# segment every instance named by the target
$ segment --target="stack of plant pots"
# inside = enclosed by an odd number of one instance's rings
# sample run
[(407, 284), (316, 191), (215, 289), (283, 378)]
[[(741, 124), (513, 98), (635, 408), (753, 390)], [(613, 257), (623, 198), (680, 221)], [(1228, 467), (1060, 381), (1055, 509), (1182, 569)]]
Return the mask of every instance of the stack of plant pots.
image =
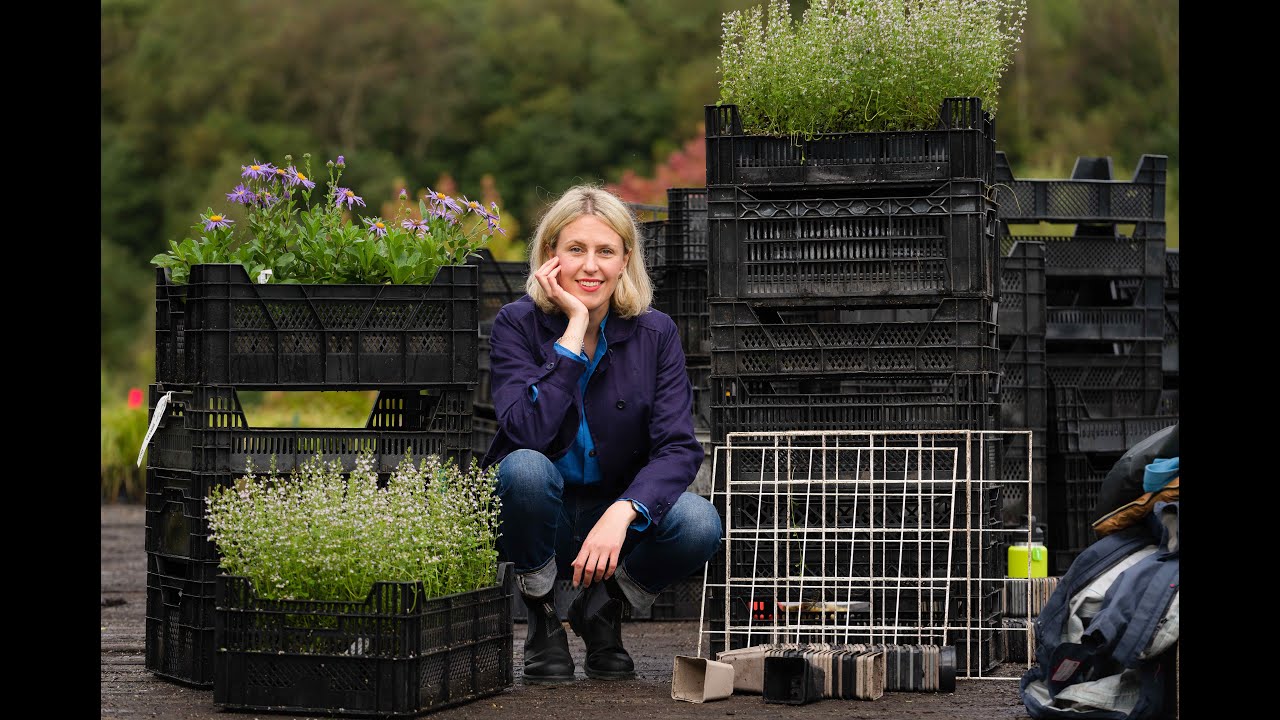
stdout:
[[(157, 269), (156, 383), (149, 387), (149, 408), (156, 426), (148, 444), (145, 541), (147, 557), (146, 668), (162, 677), (205, 688), (215, 685), (215, 583), (220, 559), (205, 518), (206, 498), (212, 488), (230, 486), (252, 462), (256, 475), (287, 474), (318, 453), (327, 461), (338, 459), (349, 474), (361, 452), (372, 449), (379, 474), (387, 478), (408, 451), (416, 461), (432, 453), (468, 464), (471, 458), (472, 391), (477, 380), (477, 269), (469, 266), (443, 266), (430, 285), (321, 285), (253, 283), (239, 264), (193, 265), (188, 285), (171, 284), (164, 269)], [(323, 391), (378, 391), (364, 428), (260, 428), (249, 425), (237, 392), (264, 390)]]
[[(1166, 340), (1166, 308), (1165, 193), (1167, 156), (1142, 155), (1131, 181), (1113, 180), (1111, 158), (1078, 157), (1070, 179), (1015, 179), (1002, 152), (998, 154), (996, 183), (1005, 245), (1011, 249), (1027, 242), (1044, 242), (1046, 290), (1045, 361), (1049, 384), (1047, 525), (1052, 574), (1062, 575), (1077, 555), (1095, 539), (1091, 524), (1102, 479), (1122, 453), (1150, 434), (1177, 421), (1175, 416), (1158, 415), (1164, 383), (1164, 347)], [(1011, 226), (1047, 223), (1066, 234), (1024, 234)]]
[[(990, 430), (999, 429), (996, 209), (990, 189), (994, 168), (994, 127), (979, 98), (949, 98), (941, 105), (936, 130), (839, 134), (802, 138), (744, 135), (736, 106), (706, 106), (712, 441), (719, 446), (734, 431), (781, 432), (799, 430)], [(994, 544), (943, 568), (950, 577), (995, 577), (997, 552)], [(991, 588), (949, 621), (999, 627), (998, 585)], [(999, 525), (998, 487), (969, 504), (984, 515), (982, 527)], [(754, 613), (772, 613), (773, 597), (731, 597), (729, 605)], [(724, 598), (710, 592), (706, 610), (712, 631), (724, 627)], [(968, 647), (957, 642), (958, 663), (969, 653), (998, 664), (997, 648)], [(723, 516), (729, 528), (748, 520), (731, 516), (738, 500), (731, 496)], [(725, 558), (719, 557), (709, 577), (725, 577)], [(735, 577), (753, 572), (749, 566), (731, 568)], [(714, 633), (712, 652), (726, 649)], [(825, 541), (814, 539), (813, 551), (820, 554)]]

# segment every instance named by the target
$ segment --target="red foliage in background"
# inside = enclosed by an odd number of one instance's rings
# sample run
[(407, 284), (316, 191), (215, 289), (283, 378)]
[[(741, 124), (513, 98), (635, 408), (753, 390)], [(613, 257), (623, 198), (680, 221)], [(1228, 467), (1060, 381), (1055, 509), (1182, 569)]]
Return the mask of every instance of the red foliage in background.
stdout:
[(682, 147), (672, 152), (664, 162), (655, 167), (653, 178), (640, 177), (632, 170), (625, 170), (618, 183), (606, 185), (606, 189), (616, 194), (624, 201), (644, 204), (663, 205), (667, 204), (667, 189), (681, 187), (704, 187), (706, 183), (706, 146), (703, 129), (700, 124), (697, 136), (684, 143)]

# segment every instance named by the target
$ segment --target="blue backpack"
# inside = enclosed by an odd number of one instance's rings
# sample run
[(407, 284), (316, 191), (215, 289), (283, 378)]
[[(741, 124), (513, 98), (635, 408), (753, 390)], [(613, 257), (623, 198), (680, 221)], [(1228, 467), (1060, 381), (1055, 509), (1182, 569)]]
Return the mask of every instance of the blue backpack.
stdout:
[(1173, 716), (1174, 646), (1178, 638), (1179, 533), (1178, 502), (1160, 502), (1141, 522), (1097, 540), (1077, 556), (1047, 602), (1035, 623), (1037, 664), (1024, 673), (1020, 686), (1022, 699), (1031, 718), (1091, 720), (1150, 720)]

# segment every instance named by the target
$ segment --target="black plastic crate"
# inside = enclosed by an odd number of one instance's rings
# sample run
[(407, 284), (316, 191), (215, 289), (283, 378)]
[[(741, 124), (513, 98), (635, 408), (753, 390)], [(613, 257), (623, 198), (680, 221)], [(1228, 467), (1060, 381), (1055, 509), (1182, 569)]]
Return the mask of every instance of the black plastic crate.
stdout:
[(1048, 385), (1043, 341), (1033, 336), (1015, 336), (1011, 338), (1002, 338), (1000, 369), (1001, 427), (1007, 430), (1030, 429), (1042, 435), (1048, 426)]
[(1066, 386), (1054, 388), (1052, 411), (1054, 422), (1052, 447), (1055, 453), (1066, 454), (1105, 452), (1124, 452), (1154, 433), (1177, 422), (1177, 417), (1155, 415), (1147, 416), (1096, 417), (1092, 416), (1077, 387)]
[(1179, 390), (1176, 388), (1167, 388), (1162, 390), (1160, 403), (1157, 414), (1162, 415), (1178, 416), (1180, 408), (1179, 397)]
[(812, 310), (782, 313), (766, 308), (755, 309), (745, 302), (711, 301), (712, 373), (724, 376), (790, 376), (865, 373), (935, 374), (946, 372), (995, 372), (998, 368), (993, 302), (985, 298), (946, 298), (921, 307), (865, 308), (835, 311)]
[[(1134, 279), (1150, 279), (1153, 287), (1164, 287), (1165, 250), (1164, 225), (1160, 223), (1142, 223), (1136, 225), (1133, 234), (1100, 236), (1091, 234), (1063, 235), (1001, 235), (1002, 253), (1011, 252), (1013, 244), (1021, 242), (1042, 243), (1044, 247), (1044, 263), (1046, 277), (1052, 279), (1110, 278), (1123, 280)], [(1164, 297), (1162, 292), (1150, 296), (1152, 300)], [(1002, 220), (998, 225), (1007, 232), (1007, 223)], [(1088, 230), (1076, 230), (1080, 234)]]
[(1162, 369), (1165, 374), (1178, 374), (1179, 368), (1180, 309), (1178, 299), (1169, 299), (1166, 303), (1163, 315), (1164, 323), (1162, 350)]
[(479, 309), (478, 324), (480, 335), (485, 336), (490, 334), (493, 321), (502, 306), (520, 299), (525, 293), (525, 283), (529, 273), (529, 264), (523, 261), (495, 261), (488, 249), (480, 249), (471, 259), (471, 264), (475, 264), (479, 269)]
[(477, 460), (483, 458), (495, 437), (498, 427), (496, 419), (478, 414), (472, 418), (472, 432), (473, 438), (472, 449), (473, 457)]
[(1165, 287), (1166, 295), (1170, 297), (1177, 297), (1180, 293), (1180, 250), (1177, 248), (1166, 248), (1165, 255), (1166, 260), (1165, 281)]
[(185, 341), (186, 299), (187, 285), (169, 283), (166, 268), (156, 268), (155, 358), (155, 378), (170, 382), (186, 382), (187, 375)]
[(691, 384), (694, 398), (693, 405), (694, 422), (695, 430), (709, 430), (711, 419), (711, 368), (707, 365), (699, 365), (686, 363), (686, 372)]
[(1089, 340), (1112, 341), (1147, 340), (1164, 338), (1164, 311), (1160, 306), (1152, 307), (1048, 307), (1046, 338), (1050, 340)]
[[(478, 303), (477, 268), (473, 266), (443, 266), (429, 285), (360, 285), (256, 284), (239, 264), (193, 264), (182, 316), (157, 324), (157, 381), (170, 383), (229, 384), (244, 388), (359, 389), (391, 385), (474, 383)], [(163, 267), (157, 270), (157, 310), (174, 314), (180, 303), (170, 289)]]
[(222, 575), (217, 581), (216, 641), (214, 703), (226, 709), (362, 715), (415, 715), (496, 694), (514, 683), (511, 601), (515, 584), (510, 564), (499, 565), (497, 584), (469, 592), (428, 599), (421, 582), (376, 582), (364, 602), (269, 600), (257, 596), (247, 578)]
[[(1097, 540), (1091, 524), (1096, 519), (1095, 510), (1103, 479), (1123, 453), (1108, 453), (1054, 454), (1050, 459), (1048, 547), (1052, 561), (1069, 560)], [(1065, 575), (1066, 566), (1058, 564), (1049, 569), (1052, 575)]]
[[(1028, 470), (1028, 452), (1025, 436), (1008, 436), (1004, 439), (998, 474), (1001, 503), (1000, 520), (1002, 528), (1018, 527), (1026, 524), (1025, 516), (1031, 514), (1035, 516), (1037, 525), (1047, 522), (1047, 441), (1044, 429), (1033, 429), (1032, 442), (1030, 453), (1030, 470)], [(1027, 508), (1028, 490), (1032, 496), (1031, 508)], [(1026, 483), (1030, 472), (1030, 489)]]
[(953, 373), (936, 376), (895, 376), (803, 381), (779, 378), (774, 380), (712, 376), (712, 442), (723, 443), (728, 432), (745, 431), (816, 430), (872, 430), (997, 429), (1000, 410), (996, 373)]
[[(219, 557), (216, 546), (209, 538), (206, 499), (209, 491), (213, 486), (229, 487), (233, 479), (230, 474), (218, 476), (200, 475), (193, 476), (192, 472), (160, 469), (148, 467), (146, 473), (146, 492), (144, 545), (147, 552), (197, 561), (218, 561)], [(208, 594), (212, 598), (212, 586)]]
[(690, 265), (704, 267), (707, 260), (707, 188), (671, 188), (667, 189), (668, 213), (665, 259), (667, 264)]
[(1045, 243), (1038, 241), (1019, 241), (1012, 244), (1007, 254), (1000, 254), (1000, 300), (997, 319), (999, 335), (1024, 335), (1043, 336), (1045, 332), (1046, 310)]
[(210, 687), (214, 681), (213, 657), (214, 645), (215, 578), (218, 572), (217, 563), (169, 557), (149, 552), (147, 556), (147, 576), (144, 648), (146, 669), (159, 676), (200, 687)]
[(1101, 343), (1085, 345), (1090, 350), (1082, 352), (1079, 344), (1063, 347), (1050, 343), (1047, 348), (1046, 366), (1051, 388), (1074, 387), (1080, 389), (1080, 396), (1092, 418), (1154, 415), (1163, 383), (1161, 343), (1155, 340), (1119, 343)]
[(710, 296), (780, 306), (809, 304), (817, 299), (833, 302), (863, 301), (902, 302), (953, 295), (992, 296), (997, 253), (995, 207), (979, 181), (954, 181), (912, 192), (869, 191), (861, 195), (784, 194), (738, 187), (710, 187), (709, 192)]
[(256, 428), (248, 426), (235, 389), (227, 386), (171, 386), (155, 384), (149, 386), (149, 413), (153, 414), (158, 401), (169, 392), (173, 393), (148, 447), (147, 467), (210, 473), (242, 473), (251, 458), (256, 471), (266, 472), (274, 455), (278, 473), (288, 473), (319, 452), (328, 460), (342, 460), (344, 472), (351, 472), (357, 459), (367, 448), (374, 452), (376, 472), (393, 472), (408, 450), (416, 460), (430, 454), (453, 458), (464, 467), (470, 462), (472, 407), (472, 391), (467, 385), (380, 391), (365, 428)]
[(475, 408), (487, 409), (491, 415), (494, 410), (494, 401), (492, 395), (491, 366), (491, 346), (490, 337), (482, 334), (479, 339), (477, 357), (477, 381), (474, 394), (474, 404)]
[[(1133, 223), (1147, 221), (1163, 222), (1165, 218), (1165, 191), (1168, 158), (1164, 155), (1143, 154), (1140, 158), (1131, 181), (1084, 178), (1081, 165), (1092, 158), (1079, 158), (1072, 179), (1015, 179), (1004, 153), (997, 150), (995, 157), (996, 166), (993, 181), (996, 188), (1001, 219), (1013, 223), (1059, 222), (1068, 223)], [(1104, 175), (1110, 177), (1109, 169)]]
[(665, 266), (667, 245), (668, 223), (665, 219), (650, 220), (638, 223), (638, 237), (646, 269), (651, 273)]
[(825, 186), (852, 186), (938, 182), (956, 178), (980, 179), (990, 184), (994, 176), (995, 148), (994, 126), (989, 114), (983, 111), (980, 98), (945, 98), (940, 107), (937, 130), (833, 133), (806, 139), (797, 137), (744, 135), (737, 105), (705, 106), (707, 185)]
[(710, 314), (708, 306), (708, 269), (703, 263), (696, 265), (668, 265), (654, 274), (654, 288), (653, 307), (669, 315), (678, 327), (684, 352), (687, 357), (704, 358), (710, 353)]

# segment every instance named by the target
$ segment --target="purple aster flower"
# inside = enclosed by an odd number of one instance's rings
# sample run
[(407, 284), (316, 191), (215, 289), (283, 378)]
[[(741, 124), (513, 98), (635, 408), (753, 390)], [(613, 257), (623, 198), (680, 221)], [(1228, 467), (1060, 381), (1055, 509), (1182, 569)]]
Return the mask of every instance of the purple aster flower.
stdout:
[(257, 202), (263, 207), (269, 207), (278, 202), (280, 198), (268, 190), (264, 189), (257, 194)]
[(384, 237), (387, 233), (387, 227), (385, 222), (380, 218), (366, 218), (364, 222), (368, 225), (370, 230), (375, 233), (379, 237)]
[(256, 159), (253, 163), (246, 166), (242, 166), (242, 177), (257, 179), (266, 179), (272, 176), (277, 169), (270, 163), (259, 163)]
[(216, 228), (228, 228), (234, 221), (221, 214), (215, 213), (210, 214), (201, 218), (205, 221), (204, 231), (210, 231)]
[(465, 210), (458, 204), (456, 200), (445, 193), (437, 191), (433, 191), (428, 188), (428, 195), (433, 204), (443, 209), (451, 210), (456, 213), (461, 213)]
[(340, 155), (337, 158), (336, 163), (337, 167), (341, 168), (345, 167), (345, 161), (344, 156)]
[(279, 180), (284, 184), (288, 185), (290, 180), (291, 174), (288, 170), (281, 168), (276, 168), (272, 167), (272, 176)]
[(308, 189), (313, 189), (316, 183), (308, 178), (294, 166), (289, 166), (285, 182), (289, 187), (300, 185)]
[(479, 202), (474, 200), (469, 200), (464, 194), (462, 200), (466, 210), (474, 213), (482, 217), (487, 218), (488, 214), (483, 205)]
[(238, 184), (232, 193), (228, 193), (226, 197), (229, 201), (241, 204), (248, 205), (252, 203), (256, 197), (254, 193), (242, 184)]
[(408, 198), (407, 188), (401, 188), (399, 192), (399, 199), (404, 200)]
[(495, 218), (499, 217), (500, 213), (499, 209), (496, 202), (491, 202), (491, 213)]
[(366, 205), (362, 198), (357, 196), (351, 189), (339, 187), (335, 192), (336, 199), (335, 204), (336, 207), (341, 207), (344, 202), (347, 203), (347, 207), (351, 208), (354, 204), (358, 204), (362, 207)]

